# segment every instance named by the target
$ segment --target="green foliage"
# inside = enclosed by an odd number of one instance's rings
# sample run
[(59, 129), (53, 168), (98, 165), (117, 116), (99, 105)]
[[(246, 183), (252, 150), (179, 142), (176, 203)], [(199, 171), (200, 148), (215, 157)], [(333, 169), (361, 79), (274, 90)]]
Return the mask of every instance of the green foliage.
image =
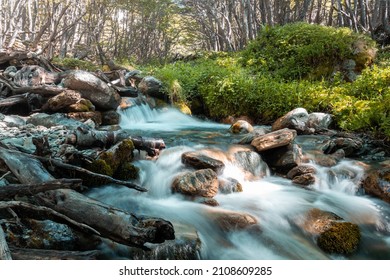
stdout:
[(362, 69), (370, 63), (375, 55), (375, 51), (372, 50), (375, 44), (372, 40), (361, 35), (354, 33), (349, 29), (345, 28), (336, 28), (304, 23), (295, 23), (282, 26), (272, 27), (265, 26), (257, 38), (249, 44), (242, 54), (242, 63), (257, 73), (271, 73), (273, 76), (288, 80), (306, 78), (317, 80), (325, 77), (329, 77), (334, 71), (344, 60), (359, 58), (357, 62), (357, 68)]
[(100, 68), (93, 63), (89, 61), (80, 60), (75, 58), (63, 58), (63, 59), (56, 57), (57, 58), (53, 58), (52, 62), (62, 68), (66, 70), (76, 69), (90, 71), (95, 71), (99, 69)]
[(361, 237), (359, 227), (355, 224), (350, 223), (346, 222), (339, 222), (334, 224), (319, 236), (317, 242), (318, 246), (326, 252), (330, 253), (343, 254), (348, 255), (354, 252), (357, 248), (359, 244)]
[[(266, 67), (259, 67), (257, 72), (252, 71), (260, 64), (250, 64), (249, 54), (253, 55), (252, 62), (259, 59), (258, 53), (253, 52), (254, 45), (260, 46), (257, 40), (244, 53), (203, 53), (199, 59), (187, 62), (181, 61), (153, 68), (149, 68), (150, 74), (155, 76), (163, 82), (165, 90), (172, 100), (188, 104), (193, 112), (195, 107), (202, 107), (202, 113), (217, 120), (230, 116), (249, 116), (257, 123), (270, 123), (289, 111), (298, 107), (304, 107), (310, 112), (320, 111), (332, 114), (335, 119), (335, 125), (344, 130), (366, 132), (372, 132), (379, 136), (390, 138), (390, 66), (390, 57), (381, 53), (375, 65), (365, 68), (354, 82), (345, 82), (341, 72), (336, 72), (328, 79), (315, 80), (311, 77), (317, 73), (324, 72), (316, 66), (327, 68), (327, 64), (321, 62), (350, 56), (351, 45), (360, 50), (353, 52), (362, 54), (361, 36), (356, 35), (345, 29), (330, 29), (329, 34), (324, 35), (327, 40), (333, 36), (339, 36), (328, 48), (317, 50), (316, 55), (321, 58), (316, 60), (312, 57), (311, 62), (303, 65), (309, 69), (305, 72), (309, 79), (288, 79), (280, 75), (279, 68), (268, 67), (272, 59), (265, 61)], [(313, 36), (319, 36), (318, 32), (324, 27), (314, 27), (303, 24), (297, 24), (286, 27), (290, 34), (295, 34), (297, 39), (298, 33), (292, 30), (294, 26), (300, 31), (308, 29)], [(300, 43), (305, 51), (298, 50), (297, 43), (290, 56), (297, 55), (296, 59), (309, 56), (301, 55), (309, 53), (306, 44)], [(279, 27), (265, 31), (274, 36), (284, 32)], [(346, 55), (340, 56), (340, 45), (344, 46)], [(277, 50), (268, 47), (267, 53), (274, 51), (277, 55)], [(306, 42), (314, 41), (305, 35)], [(285, 74), (291, 73), (285, 68)], [(247, 61), (244, 68), (242, 61)], [(277, 34), (272, 34), (279, 30)]]

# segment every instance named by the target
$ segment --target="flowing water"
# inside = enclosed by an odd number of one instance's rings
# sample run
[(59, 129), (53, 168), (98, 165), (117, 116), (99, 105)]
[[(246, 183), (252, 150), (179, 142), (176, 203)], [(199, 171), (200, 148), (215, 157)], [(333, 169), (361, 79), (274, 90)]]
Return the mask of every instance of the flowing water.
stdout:
[[(164, 139), (167, 148), (163, 150), (157, 160), (147, 160), (141, 154), (135, 163), (140, 169), (140, 177), (136, 182), (149, 189), (148, 193), (141, 193), (123, 187), (109, 186), (93, 190), (89, 195), (116, 207), (139, 214), (163, 218), (170, 221), (175, 225), (187, 225), (196, 229), (201, 243), (197, 257), (201, 259), (301, 259), (305, 260), (320, 259), (390, 259), (390, 205), (380, 200), (361, 194), (358, 189), (358, 183), (364, 171), (354, 160), (343, 160), (336, 166), (329, 168), (317, 166), (316, 182), (313, 186), (314, 190), (309, 190), (295, 186), (288, 179), (271, 175), (266, 165), (260, 161), (252, 161), (259, 166), (251, 166), (252, 169), (265, 171), (261, 178), (248, 180), (239, 165), (224, 158), (225, 168), (220, 177), (229, 177), (238, 180), (243, 188), (243, 192), (226, 194), (220, 193), (215, 196), (220, 205), (215, 208), (190, 200), (179, 194), (172, 194), (171, 184), (175, 176), (187, 168), (181, 162), (181, 153), (189, 151), (194, 151), (207, 148), (223, 154), (228, 152), (242, 136), (229, 133), (230, 126), (201, 120), (185, 115), (174, 109), (153, 110), (145, 104), (140, 104), (120, 112), (121, 116), (121, 128), (130, 130), (133, 134)], [(335, 213), (347, 221), (358, 224), (363, 238), (357, 252), (350, 256), (328, 255), (318, 248), (313, 237), (302, 232), (297, 225), (303, 222), (304, 213), (313, 208), (317, 208)], [(220, 209), (248, 213), (259, 221), (261, 231), (232, 231), (228, 232), (218, 229), (210, 216), (214, 209)], [(302, 147), (304, 153), (312, 151), (318, 136), (307, 138), (298, 136), (297, 140)]]

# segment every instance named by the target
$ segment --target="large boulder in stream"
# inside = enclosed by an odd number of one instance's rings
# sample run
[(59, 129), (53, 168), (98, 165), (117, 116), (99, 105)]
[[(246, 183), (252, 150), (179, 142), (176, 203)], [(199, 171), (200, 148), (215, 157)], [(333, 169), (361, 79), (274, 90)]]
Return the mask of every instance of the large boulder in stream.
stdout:
[(215, 159), (209, 156), (204, 152), (200, 151), (196, 151), (192, 152), (189, 152), (183, 153), (181, 157), (182, 163), (188, 166), (192, 167), (196, 169), (205, 169), (209, 168), (216, 172), (216, 173), (221, 174), (225, 166), (223, 162), (221, 160)]
[(206, 214), (215, 225), (220, 229), (226, 232), (227, 231), (242, 230), (251, 228), (259, 230), (258, 224), (258, 220), (253, 216), (247, 213), (234, 211), (218, 208), (208, 208)]
[(254, 138), (250, 145), (254, 146), (257, 150), (258, 152), (262, 152), (291, 144), (297, 135), (297, 131), (290, 129), (287, 128), (276, 131)]
[(249, 146), (233, 145), (235, 146), (230, 147), (227, 153), (227, 157), (231, 163), (241, 171), (244, 176), (244, 179), (250, 181), (258, 180), (266, 176), (268, 172), (268, 166), (263, 160), (259, 154), (257, 153), (253, 147)]
[(262, 158), (268, 165), (272, 169), (279, 173), (283, 174), (287, 174), (290, 170), (299, 165), (303, 162), (303, 157), (302, 148), (297, 144), (289, 144), (289, 145), (281, 147), (267, 151), (261, 153)]
[(297, 223), (305, 233), (312, 235), (315, 239), (318, 246), (324, 251), (331, 254), (338, 254), (349, 255), (356, 251), (360, 243), (361, 235), (358, 225), (344, 221), (342, 218), (331, 212), (324, 211), (316, 208), (313, 208), (306, 213), (303, 218)]
[(244, 133), (249, 133), (253, 131), (254, 129), (252, 125), (248, 122), (244, 120), (239, 120), (234, 123), (233, 123), (229, 129), (229, 131), (235, 134)]
[(162, 82), (156, 78), (152, 76), (145, 76), (138, 85), (138, 88), (144, 95), (161, 99), (165, 99), (166, 97), (162, 91)]
[(306, 109), (302, 108), (296, 108), (278, 119), (273, 123), (272, 128), (273, 131), (288, 128), (296, 130), (298, 134), (311, 134), (322, 131), (327, 129), (332, 122), (332, 117), (330, 114), (315, 112), (309, 114)]
[(315, 183), (316, 177), (315, 178), (316, 170), (314, 166), (302, 164), (297, 166), (290, 170), (287, 174), (287, 178), (291, 179), (293, 183), (304, 186), (307, 186), (312, 184)]
[(370, 171), (362, 182), (362, 186), (366, 194), (372, 195), (381, 199), (389, 203), (390, 203), (390, 167), (388, 167), (380, 170), (376, 170)]
[(85, 71), (78, 70), (70, 72), (64, 79), (63, 82), (64, 87), (69, 89), (78, 91), (82, 97), (89, 100), (99, 109), (107, 110), (115, 109), (120, 105), (121, 99), (120, 95), (111, 87), (106, 83), (94, 75)]
[(194, 196), (198, 196), (210, 198), (214, 197), (217, 194), (219, 185), (217, 175), (212, 169), (203, 169), (192, 172), (187, 172), (180, 174), (176, 176), (172, 184), (172, 189), (174, 192), (181, 193), (185, 195)]

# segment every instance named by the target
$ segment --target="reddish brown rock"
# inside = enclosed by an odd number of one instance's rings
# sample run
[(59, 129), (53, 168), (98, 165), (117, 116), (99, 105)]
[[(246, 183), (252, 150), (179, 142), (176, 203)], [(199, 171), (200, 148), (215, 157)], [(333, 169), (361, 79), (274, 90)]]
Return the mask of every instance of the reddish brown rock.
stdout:
[(216, 173), (221, 174), (225, 166), (223, 162), (217, 159), (215, 159), (207, 155), (201, 151), (198, 151), (194, 152), (189, 152), (183, 153), (181, 157), (182, 163), (183, 163), (188, 166), (192, 167), (196, 169), (205, 169), (209, 168), (216, 172)]
[(359, 227), (355, 224), (345, 221), (340, 217), (333, 213), (314, 208), (310, 210), (298, 224), (304, 232), (312, 235), (316, 240), (318, 246), (325, 252), (333, 254), (341, 254), (348, 255), (356, 251), (360, 243), (361, 236)]
[(229, 130), (233, 133), (235, 134), (244, 133), (248, 133), (253, 131), (254, 129), (252, 125), (248, 122), (244, 120), (239, 120), (232, 124), (232, 125)]
[(373, 196), (377, 197), (389, 203), (390, 203), (390, 168), (388, 167), (383, 169), (370, 171), (363, 181), (362, 182), (362, 186), (366, 193)]
[(311, 184), (315, 183), (315, 178), (316, 170), (313, 166), (307, 165), (299, 165), (290, 170), (287, 174), (287, 178), (291, 179), (293, 183), (305, 186), (311, 185)]
[(217, 194), (219, 185), (217, 175), (213, 170), (209, 169), (203, 169), (193, 172), (186, 172), (178, 175), (174, 180), (172, 184), (172, 191), (176, 192), (191, 196), (199, 196), (211, 198)]
[(222, 209), (210, 208), (206, 214), (214, 223), (218, 227), (223, 231), (227, 231), (242, 230), (247, 229), (258, 224), (257, 219), (251, 215), (247, 213), (242, 212), (238, 212)]
[(287, 129), (283, 129), (268, 133), (262, 136), (256, 137), (250, 144), (256, 148), (258, 152), (261, 152), (273, 149), (280, 147), (286, 146), (292, 143), (296, 136), (297, 136), (297, 132), (294, 130), (286, 128)]

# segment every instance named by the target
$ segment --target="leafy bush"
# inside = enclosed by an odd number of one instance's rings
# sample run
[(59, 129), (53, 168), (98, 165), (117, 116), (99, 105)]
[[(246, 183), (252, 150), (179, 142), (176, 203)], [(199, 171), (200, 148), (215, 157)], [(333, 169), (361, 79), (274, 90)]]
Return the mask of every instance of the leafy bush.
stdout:
[(304, 23), (295, 23), (282, 26), (263, 28), (258, 37), (248, 45), (247, 49), (242, 54), (242, 61), (243, 65), (249, 67), (257, 73), (261, 73), (268, 72), (277, 77), (288, 80), (307, 78), (316, 80), (329, 77), (346, 59), (353, 59), (357, 62), (356, 69), (362, 69), (372, 62), (375, 56), (375, 45), (374, 41), (367, 37), (354, 33), (350, 29), (344, 28), (336, 28)]
[[(230, 116), (249, 116), (257, 123), (270, 123), (289, 111), (297, 107), (304, 107), (310, 112), (326, 112), (334, 115), (335, 125), (344, 130), (370, 132), (387, 136), (390, 140), (390, 69), (388, 61), (377, 61), (376, 65), (365, 68), (354, 82), (347, 82), (343, 80), (343, 75), (338, 72), (329, 79), (287, 79), (283, 74), (291, 74), (291, 69), (275, 67), (280, 63), (289, 60), (289, 67), (293, 68), (294, 62), (309, 76), (319, 71), (317, 67), (323, 62), (330, 63), (335, 59), (349, 57), (352, 44), (356, 38), (363, 38), (345, 29), (331, 29), (325, 36), (321, 44), (327, 41), (339, 41), (329, 43), (327, 48), (320, 49), (312, 52), (316, 56), (310, 56), (308, 45), (301, 42), (315, 42), (308, 35), (304, 37), (306, 41), (299, 41), (297, 37), (299, 32), (309, 29), (314, 37), (318, 36), (323, 27), (315, 27), (301, 24), (287, 26), (288, 34), (296, 34), (295, 39), (304, 50), (299, 49), (297, 44), (286, 49), (292, 57), (283, 56), (277, 61), (277, 43), (273, 44), (274, 48), (268, 47), (259, 55), (260, 51), (254, 52), (252, 48), (260, 46), (260, 41), (256, 41), (244, 52), (235, 54), (219, 53), (204, 54), (202, 58), (187, 62), (182, 61), (153, 68), (149, 68), (150, 73), (163, 81), (165, 91), (173, 101), (187, 104), (193, 111), (198, 105), (204, 109), (200, 112), (217, 120)], [(283, 31), (279, 27), (265, 31), (277, 38)], [(258, 64), (250, 64), (251, 61), (260, 61), (264, 58), (263, 68)], [(272, 54), (276, 57), (266, 60), (265, 54)], [(298, 78), (303, 72), (298, 72), (298, 68), (293, 71)], [(335, 33), (338, 37), (332, 40)], [(296, 27), (298, 31), (294, 31), (292, 27)], [(382, 59), (390, 59), (382, 55)], [(257, 72), (253, 71), (258, 66)], [(311, 48), (316, 44), (312, 43)]]

